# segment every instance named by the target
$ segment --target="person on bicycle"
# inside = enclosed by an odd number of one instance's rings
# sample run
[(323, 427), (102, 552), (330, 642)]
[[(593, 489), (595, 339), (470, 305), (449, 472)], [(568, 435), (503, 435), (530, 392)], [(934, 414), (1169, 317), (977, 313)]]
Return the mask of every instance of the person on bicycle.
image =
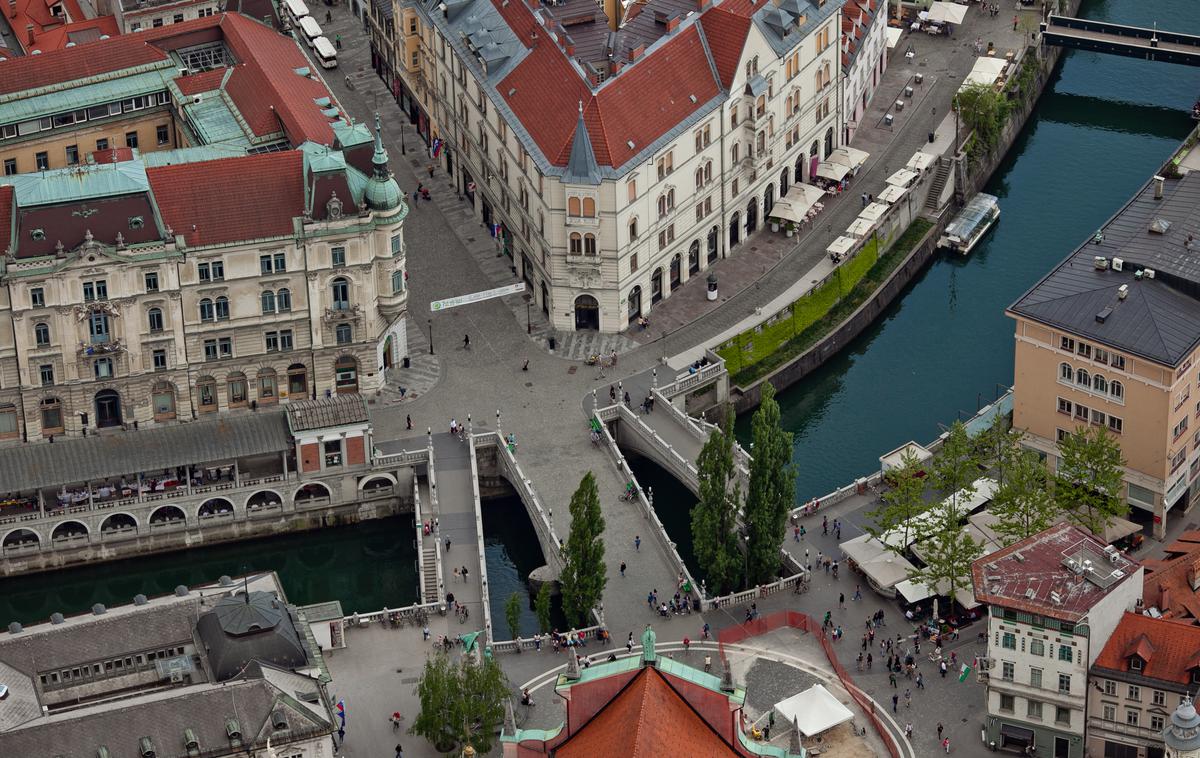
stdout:
[(632, 501), (636, 494), (636, 486), (633, 480), (629, 480), (626, 485), (624, 495), (624, 499)]

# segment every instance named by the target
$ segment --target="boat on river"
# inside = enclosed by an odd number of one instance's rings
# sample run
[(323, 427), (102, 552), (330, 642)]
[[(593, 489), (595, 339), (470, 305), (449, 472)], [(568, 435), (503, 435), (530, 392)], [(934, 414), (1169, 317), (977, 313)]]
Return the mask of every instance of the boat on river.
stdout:
[(984, 235), (998, 219), (1000, 214), (997, 197), (983, 192), (976, 194), (947, 226), (943, 234), (938, 241), (938, 247), (943, 247), (967, 256)]

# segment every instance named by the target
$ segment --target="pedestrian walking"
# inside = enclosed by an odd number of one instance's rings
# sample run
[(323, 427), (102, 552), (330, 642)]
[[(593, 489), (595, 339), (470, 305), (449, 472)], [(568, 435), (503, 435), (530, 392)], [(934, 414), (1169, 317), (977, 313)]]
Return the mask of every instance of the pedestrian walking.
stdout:
[(469, 334), (464, 334), (463, 344), (464, 350), (470, 350), (470, 339)]
[(855, 591), (853, 598), (854, 601), (861, 601), (862, 597), (860, 585), (856, 584)]
[(1017, 15), (1013, 15), (1013, 31), (1017, 31), (1018, 25), (1019, 20)]
[(866, 661), (867, 669), (871, 671), (873, 660), (872, 653), (868, 652), (867, 654)]
[(616, 403), (616, 390), (614, 385), (610, 385), (609, 391), (610, 401)]
[(798, 525), (793, 528), (794, 540), (795, 542), (799, 543), (800, 539), (800, 528)]
[(427, 173), (431, 181), (434, 175), (435, 168), (432, 163), (427, 166)]
[(706, 654), (704, 660), (704, 672), (711, 672), (712, 659), (710, 654)]
[(626, 567), (626, 563), (622, 560), (619, 567), (621, 577), (625, 577)]
[(911, 739), (913, 735), (913, 726), (911, 722), (907, 722), (905, 728), (905, 734), (906, 738)]
[(623, 398), (623, 401), (627, 408), (631, 407), (631, 398), (629, 392), (625, 390)]
[(702, 632), (702, 639), (708, 640), (711, 636), (711, 630), (710, 626), (708, 622), (703, 625)]
[(904, 695), (905, 703), (907, 708), (911, 708), (911, 691), (906, 688)]
[(899, 696), (897, 694), (893, 694), (892, 699), (893, 713), (897, 713), (897, 709), (899, 700)]
[(868, 644), (868, 639), (866, 634), (863, 634), (861, 642), (861, 650), (866, 651)]
[(459, 573), (459, 569), (456, 567), (452, 569), (453, 578), (455, 582), (459, 581), (460, 577)]
[(939, 741), (942, 739), (944, 727), (942, 723), (938, 721), (936, 729)]
[(413, 426), (411, 416), (406, 414), (406, 430), (412, 430)]
[(445, 552), (448, 553), (450, 549), (451, 545), (451, 539), (447, 535), (444, 542), (445, 548)]
[(828, 517), (823, 515), (822, 527), (824, 536), (828, 536)]
[(640, 535), (635, 535), (634, 543), (636, 552), (640, 552), (640, 548), (641, 540)]
[(861, 196), (862, 207), (866, 207), (868, 203), (868, 195), (864, 192)]
[(895, 675), (895, 673), (890, 671), (889, 674), (889, 683), (894, 689), (897, 688), (897, 681)]
[(918, 672), (916, 679), (916, 685), (918, 689), (925, 689), (925, 686), (922, 673)]
[(948, 668), (945, 660), (939, 661), (939, 669), (941, 677), (944, 679), (946, 676)]
[(803, 541), (805, 539), (807, 531), (805, 526), (801, 525), (799, 528), (800, 539)]
[(809, 550), (807, 547), (805, 550), (804, 557), (804, 561), (806, 565), (810, 565)]
[(942, 740), (942, 747), (947, 755), (950, 751), (950, 741), (948, 737), (947, 737)]
[(466, 566), (461, 567), (461, 572), (464, 582), (468, 582), (468, 570)]
[[(340, 34), (336, 34), (335, 37), (335, 47), (340, 50), (342, 47), (342, 42)], [(1015, 23), (1014, 28), (1015, 30)]]
[(686, 635), (682, 641), (685, 651), (685, 653), (690, 652), (690, 640)]
[(844, 593), (839, 593), (839, 607), (840, 609), (844, 609)]
[(863, 671), (864, 659), (864, 655), (860, 652), (856, 658), (856, 662), (857, 670), (861, 672)]

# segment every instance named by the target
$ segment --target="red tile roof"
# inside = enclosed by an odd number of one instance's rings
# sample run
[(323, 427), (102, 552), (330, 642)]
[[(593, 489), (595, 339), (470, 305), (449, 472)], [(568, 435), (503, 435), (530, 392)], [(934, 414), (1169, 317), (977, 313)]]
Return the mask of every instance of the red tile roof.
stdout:
[(293, 219), (305, 212), (305, 198), (302, 154), (297, 150), (193, 163), (147, 168), (147, 175), (163, 221), (178, 235), (183, 235), (191, 247), (286, 235), (293, 231)]
[[(1186, 619), (1194, 624), (1200, 624), (1200, 594), (1192, 587), (1200, 585), (1200, 545), (1192, 545), (1191, 550), (1164, 561), (1148, 561), (1143, 588), (1143, 599), (1145, 607), (1156, 607), (1167, 619)], [(1181, 539), (1178, 546), (1185, 547), (1186, 541)]]
[(183, 95), (188, 96), (218, 90), (227, 72), (224, 67), (208, 71), (179, 77), (174, 80)]
[[(1125, 555), (1118, 555), (1116, 563), (1110, 563), (1104, 551), (1106, 545), (1089, 532), (1069, 523), (1059, 523), (1039, 533), (977, 560), (972, 565), (974, 596), (981, 602), (1074, 622), (1083, 617), (1093, 605), (1122, 584), (1133, 579), (1140, 565)], [(1079, 555), (1082, 549), (1092, 563), (1095, 576), (1111, 583), (1103, 587), (1082, 575), (1077, 575), (1063, 563), (1065, 559)], [(1124, 572), (1116, 577), (1116, 571)]]
[(76, 0), (61, 0), (64, 15), (58, 16), (51, 13), (51, 6), (56, 3), (45, 0), (18, 0), (10, 5), (9, 0), (5, 0), (2, 11), (22, 48), (27, 52), (35, 48), (44, 49), (40, 43), (42, 35), (74, 22), (81, 22), (87, 20)]
[(588, 757), (657, 758), (670, 755), (689, 756), (735, 756), (740, 754), (722, 739), (654, 667), (645, 667), (606, 705), (586, 723), (572, 734), (554, 753), (558, 758)]
[(43, 53), (66, 48), (68, 43), (74, 42), (78, 45), (84, 42), (97, 41), (102, 34), (113, 38), (120, 34), (120, 29), (114, 16), (102, 16), (94, 19), (85, 20), (55, 27), (37, 35), (33, 48), (38, 49)]
[(14, 188), (10, 185), (0, 185), (0, 245), (7, 249), (11, 241), (12, 224), (14, 196)]
[(97, 164), (110, 164), (128, 161), (133, 159), (133, 149), (128, 147), (118, 147), (110, 149), (94, 151), (90, 153), (93, 162)]
[(752, 21), (749, 17), (734, 14), (726, 11), (726, 4), (707, 10), (701, 17), (700, 22), (719, 73), (721, 82), (725, 88), (729, 88), (737, 72), (746, 38)]
[(1200, 626), (1161, 619), (1155, 619), (1135, 613), (1125, 613), (1095, 662), (1094, 667), (1117, 671), (1130, 671), (1128, 657), (1136, 651), (1146, 663), (1140, 674), (1145, 677), (1187, 685), (1192, 683), (1191, 670), (1200, 667)]

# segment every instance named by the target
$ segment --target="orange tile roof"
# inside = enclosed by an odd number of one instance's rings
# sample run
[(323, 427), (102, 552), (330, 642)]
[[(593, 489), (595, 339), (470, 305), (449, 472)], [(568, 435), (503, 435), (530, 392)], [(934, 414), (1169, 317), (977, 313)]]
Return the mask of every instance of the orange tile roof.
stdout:
[(183, 235), (189, 245), (196, 246), (287, 235), (293, 232), (293, 219), (305, 212), (305, 196), (302, 154), (297, 150), (184, 164), (147, 168), (147, 176), (163, 221), (178, 235)]
[(700, 23), (719, 73), (721, 83), (725, 88), (729, 88), (737, 71), (745, 41), (751, 24), (751, 18), (725, 11), (727, 3), (707, 10), (701, 17)]
[(1191, 545), (1191, 551), (1179, 554), (1169, 560), (1148, 562), (1143, 587), (1143, 600), (1146, 607), (1157, 607), (1166, 618), (1190, 620), (1193, 624), (1200, 624), (1200, 595), (1192, 586), (1200, 580), (1200, 545)]
[(624, 758), (657, 758), (670, 755), (691, 756), (738, 756), (738, 752), (723, 740), (671, 685), (657, 669), (646, 666), (605, 706), (555, 750), (556, 758), (595, 757)]
[[(115, 17), (111, 16), (102, 16), (97, 18), (80, 21), (55, 27), (37, 35), (32, 47), (44, 53), (65, 48), (67, 44), (72, 42), (71, 35), (80, 35), (88, 37), (87, 41), (97, 41), (100, 35), (115, 37), (121, 33)], [(91, 34), (85, 35), (89, 30)]]
[(218, 90), (227, 72), (226, 68), (217, 68), (209, 71), (178, 77), (174, 80), (183, 95), (188, 96)]
[(1191, 684), (1191, 671), (1200, 665), (1200, 626), (1149, 617), (1127, 612), (1123, 616), (1095, 662), (1094, 667), (1117, 671), (1129, 671), (1128, 656), (1136, 652), (1146, 663), (1140, 674), (1150, 678), (1186, 685)]

